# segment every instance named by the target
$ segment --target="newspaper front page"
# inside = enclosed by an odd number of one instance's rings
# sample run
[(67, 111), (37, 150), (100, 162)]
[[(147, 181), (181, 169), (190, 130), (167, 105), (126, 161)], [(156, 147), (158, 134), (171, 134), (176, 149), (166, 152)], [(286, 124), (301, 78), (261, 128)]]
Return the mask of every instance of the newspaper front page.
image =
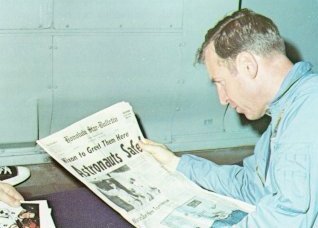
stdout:
[(142, 151), (138, 143), (143, 137), (134, 113), (129, 103), (121, 102), (94, 114), (60, 131), (36, 142), (65, 168), (82, 182), (106, 203), (120, 214), (135, 227), (197, 227), (220, 227), (227, 225), (235, 224), (255, 208), (251, 205), (201, 189), (177, 171), (172, 173), (166, 170), (150, 155)]

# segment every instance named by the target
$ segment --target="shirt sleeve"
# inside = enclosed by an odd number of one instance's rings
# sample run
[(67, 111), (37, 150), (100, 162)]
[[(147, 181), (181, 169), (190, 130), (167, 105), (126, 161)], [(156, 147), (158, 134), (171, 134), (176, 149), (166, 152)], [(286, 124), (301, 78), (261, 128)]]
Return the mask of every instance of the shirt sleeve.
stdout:
[(244, 165), (243, 167), (236, 165), (218, 165), (208, 160), (198, 157), (194, 155), (183, 155), (177, 167), (177, 170), (182, 173), (192, 181), (203, 188), (212, 191), (244, 201), (250, 203), (254, 204), (259, 192), (261, 191), (258, 186), (254, 183), (255, 175), (255, 168), (252, 168), (256, 165), (252, 165), (254, 159), (253, 155), (245, 159), (244, 160)]
[(191, 180), (203, 188), (257, 205), (255, 211), (249, 214), (239, 223), (233, 226), (238, 228), (261, 227), (311, 227), (318, 211), (311, 207), (312, 212), (309, 212), (311, 204), (316, 204), (315, 196), (311, 196), (311, 189), (317, 189), (310, 185), (310, 164), (311, 160), (309, 155), (311, 150), (311, 146), (307, 144), (291, 144), (280, 144), (275, 146), (276, 154), (272, 156), (267, 178), (263, 186), (255, 184), (257, 177), (257, 171), (252, 164), (255, 163), (254, 155), (244, 160), (244, 167), (232, 165), (218, 165), (208, 160), (192, 155), (183, 155), (176, 169), (181, 172)]

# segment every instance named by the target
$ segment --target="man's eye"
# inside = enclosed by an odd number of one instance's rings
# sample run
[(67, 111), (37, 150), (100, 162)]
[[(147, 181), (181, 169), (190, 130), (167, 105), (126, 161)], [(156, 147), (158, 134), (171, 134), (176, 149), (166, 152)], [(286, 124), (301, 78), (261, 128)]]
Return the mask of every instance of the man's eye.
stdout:
[(224, 87), (225, 85), (224, 81), (219, 81), (215, 82), (216, 85)]

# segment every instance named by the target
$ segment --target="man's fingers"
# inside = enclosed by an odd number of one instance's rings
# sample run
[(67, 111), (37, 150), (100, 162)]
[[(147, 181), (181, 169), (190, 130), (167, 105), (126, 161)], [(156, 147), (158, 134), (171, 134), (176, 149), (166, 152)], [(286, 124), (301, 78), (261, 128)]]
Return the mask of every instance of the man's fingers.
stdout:
[(16, 207), (20, 205), (20, 201), (24, 200), (23, 199), (22, 195), (17, 191), (16, 190), (15, 188), (8, 184), (4, 183), (0, 183), (0, 201), (2, 201), (11, 206)]
[(147, 139), (143, 139), (145, 140), (140, 141), (139, 146), (140, 144), (141, 149), (149, 153), (150, 154), (158, 161), (168, 170), (173, 171), (175, 170), (179, 162), (179, 158), (170, 151), (165, 145), (153, 142), (153, 141)]
[(157, 153), (158, 153), (158, 149), (161, 147), (158, 148), (158, 145), (150, 144), (146, 144), (142, 142), (141, 141), (140, 145), (142, 149), (143, 150), (148, 152), (152, 154)]
[(155, 142), (145, 138), (146, 139), (142, 139), (142, 142), (147, 145), (158, 145), (158, 146), (162, 144), (160, 144)]
[(20, 205), (20, 201), (15, 198), (10, 196), (11, 195), (3, 194), (0, 193), (0, 201), (1, 201), (9, 205), (9, 206), (16, 207)]
[(164, 145), (159, 143), (157, 143), (148, 139), (143, 139), (140, 141), (142, 145), (140, 146), (158, 146), (162, 148), (166, 149), (168, 148)]

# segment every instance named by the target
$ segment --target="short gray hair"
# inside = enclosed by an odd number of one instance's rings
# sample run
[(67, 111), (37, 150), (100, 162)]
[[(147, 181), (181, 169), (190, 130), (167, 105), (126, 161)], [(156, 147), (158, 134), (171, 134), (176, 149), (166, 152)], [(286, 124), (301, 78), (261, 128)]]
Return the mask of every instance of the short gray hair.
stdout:
[(286, 54), (284, 41), (279, 32), (277, 27), (272, 20), (262, 15), (256, 13), (248, 9), (242, 9), (235, 12), (218, 22), (213, 28), (209, 29), (205, 36), (205, 40), (202, 45), (198, 50), (196, 57), (196, 61), (200, 63), (204, 62), (204, 50), (210, 43), (214, 42), (215, 53), (221, 58), (226, 59), (235, 59), (238, 54), (243, 51), (249, 51), (255, 54), (262, 55), (266, 55), (271, 53), (274, 51), (284, 54)]

